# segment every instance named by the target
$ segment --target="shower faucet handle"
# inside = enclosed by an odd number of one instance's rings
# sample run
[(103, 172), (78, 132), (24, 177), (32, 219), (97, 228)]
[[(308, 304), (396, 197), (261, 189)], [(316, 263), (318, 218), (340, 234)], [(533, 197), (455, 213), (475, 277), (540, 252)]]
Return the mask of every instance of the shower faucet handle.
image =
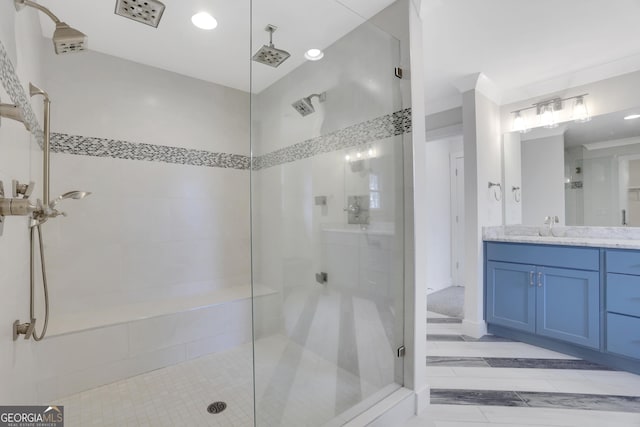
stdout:
[(29, 184), (22, 184), (16, 180), (12, 180), (12, 193), (14, 198), (21, 197), (24, 199), (28, 199), (32, 193), (34, 189), (35, 185), (35, 181), (30, 181)]

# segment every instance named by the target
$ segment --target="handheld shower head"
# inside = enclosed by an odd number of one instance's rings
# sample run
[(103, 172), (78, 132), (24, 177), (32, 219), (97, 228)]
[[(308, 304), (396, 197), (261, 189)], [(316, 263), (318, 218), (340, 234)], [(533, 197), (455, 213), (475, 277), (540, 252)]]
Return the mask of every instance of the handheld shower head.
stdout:
[(49, 208), (54, 209), (62, 200), (69, 199), (79, 200), (84, 198), (91, 194), (91, 192), (75, 191), (71, 191), (63, 194), (58, 197), (49, 203)]
[(326, 92), (323, 92), (319, 94), (313, 94), (296, 101), (292, 105), (295, 110), (304, 117), (315, 112), (315, 109), (311, 101), (312, 97), (318, 97), (320, 102), (326, 102)]

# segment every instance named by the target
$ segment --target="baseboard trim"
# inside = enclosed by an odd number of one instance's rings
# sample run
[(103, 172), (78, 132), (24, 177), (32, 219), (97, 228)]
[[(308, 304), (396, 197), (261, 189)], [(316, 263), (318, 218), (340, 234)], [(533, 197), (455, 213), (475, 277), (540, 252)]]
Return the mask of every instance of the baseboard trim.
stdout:
[(487, 325), (485, 321), (477, 322), (466, 319), (463, 319), (461, 328), (463, 334), (477, 339), (487, 334)]

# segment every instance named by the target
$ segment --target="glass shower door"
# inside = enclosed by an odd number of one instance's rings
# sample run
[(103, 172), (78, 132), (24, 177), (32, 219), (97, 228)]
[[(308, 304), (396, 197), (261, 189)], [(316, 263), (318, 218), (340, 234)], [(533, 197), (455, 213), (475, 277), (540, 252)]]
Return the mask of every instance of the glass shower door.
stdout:
[[(275, 2), (255, 0), (252, 9), (253, 25), (252, 54), (257, 53), (269, 38), (266, 25), (278, 26), (277, 17), (281, 13), (309, 16), (324, 14), (335, 17), (334, 22), (321, 27), (279, 28), (273, 34), (274, 48), (292, 54), (276, 68), (257, 61), (252, 62), (252, 248), (255, 402), (256, 426), (342, 425), (403, 385), (403, 362), (397, 351), (403, 344), (404, 306), (404, 219), (402, 135), (409, 119), (403, 108), (399, 81), (393, 74), (400, 61), (400, 41), (333, 1), (296, 0)], [(300, 41), (294, 46), (278, 44), (278, 34), (298, 30)], [(302, 55), (310, 47), (323, 47), (324, 57), (318, 61), (306, 61)], [(316, 46), (316, 40), (327, 39), (326, 31), (333, 31), (330, 44)]]

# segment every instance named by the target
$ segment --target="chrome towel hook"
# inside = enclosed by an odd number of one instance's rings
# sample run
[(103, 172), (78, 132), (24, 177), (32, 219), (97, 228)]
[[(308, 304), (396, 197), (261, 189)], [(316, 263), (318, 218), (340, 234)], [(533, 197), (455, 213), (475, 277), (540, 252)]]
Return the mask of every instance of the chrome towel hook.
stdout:
[(497, 183), (489, 182), (488, 185), (489, 190), (492, 192), (494, 197), (496, 201), (501, 201), (502, 197), (502, 188), (500, 183)]
[(518, 203), (521, 201), (521, 188), (518, 186), (513, 186), (512, 189), (514, 200), (517, 204)]

